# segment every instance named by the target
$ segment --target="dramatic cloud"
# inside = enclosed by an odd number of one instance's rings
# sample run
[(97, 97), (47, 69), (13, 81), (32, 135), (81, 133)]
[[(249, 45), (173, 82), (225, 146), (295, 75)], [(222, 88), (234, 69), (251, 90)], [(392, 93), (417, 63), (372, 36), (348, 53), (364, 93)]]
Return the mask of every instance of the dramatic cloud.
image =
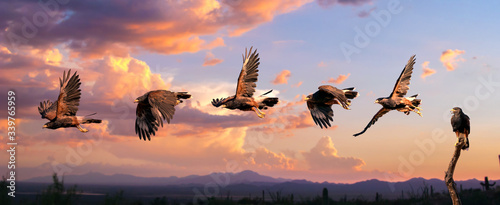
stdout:
[(159, 1), (149, 0), (138, 2), (130, 0), (124, 1), (72, 1), (62, 4), (57, 1), (50, 1), (46, 4), (30, 1), (7, 0), (0, 3), (0, 37), (4, 45), (14, 49), (23, 45), (27, 45), (44, 50), (53, 46), (63, 44), (71, 53), (71, 57), (86, 58), (98, 58), (104, 55), (112, 55), (124, 57), (130, 52), (139, 49), (165, 54), (192, 53), (225, 45), (222, 37), (208, 36), (219, 33), (227, 33), (231, 36), (238, 36), (254, 28), (263, 23), (271, 21), (275, 16), (296, 10), (312, 0), (267, 1), (263, 0), (250, 1), (218, 0), (188, 1)]
[(432, 75), (436, 73), (436, 70), (432, 69), (428, 67), (429, 61), (426, 61), (422, 63), (422, 66), (423, 72), (421, 76), (421, 78), (425, 80), (425, 78)]
[(277, 84), (287, 84), (288, 82), (289, 77), (291, 76), (291, 72), (288, 70), (284, 70), (280, 72), (272, 82), (272, 83), (276, 85)]
[(318, 142), (310, 151), (302, 153), (310, 167), (311, 170), (318, 170), (341, 171), (349, 171), (347, 170), (355, 171), (359, 171), (364, 164), (365, 166), (365, 162), (361, 159), (350, 157), (342, 157), (338, 156), (337, 151), (330, 137), (324, 136)]
[(448, 71), (453, 71), (457, 65), (457, 62), (461, 62), (465, 61), (465, 59), (458, 57), (461, 55), (465, 53), (465, 51), (456, 49), (454, 50), (449, 49), (447, 50), (442, 52), (442, 54), (440, 58), (441, 61)]
[(322, 7), (327, 8), (332, 6), (336, 4), (353, 6), (357, 6), (362, 5), (366, 3), (370, 3), (372, 1), (370, 0), (316, 0), (317, 3)]
[(213, 66), (223, 62), (223, 60), (221, 59), (215, 58), (214, 54), (210, 52), (207, 52), (206, 57), (205, 55), (203, 66)]
[(328, 83), (341, 84), (346, 80), (347, 80), (350, 75), (350, 73), (349, 73), (346, 75), (341, 74), (336, 78), (331, 78), (327, 81), (323, 81), (323, 83)]
[(286, 157), (283, 153), (279, 153), (279, 154), (272, 152), (267, 149), (263, 147), (259, 147), (253, 152), (246, 154), (249, 156), (250, 160), (250, 164), (254, 164), (267, 169), (271, 169), (275, 168), (280, 169), (285, 169), (289, 170), (294, 168), (294, 160), (291, 159)]

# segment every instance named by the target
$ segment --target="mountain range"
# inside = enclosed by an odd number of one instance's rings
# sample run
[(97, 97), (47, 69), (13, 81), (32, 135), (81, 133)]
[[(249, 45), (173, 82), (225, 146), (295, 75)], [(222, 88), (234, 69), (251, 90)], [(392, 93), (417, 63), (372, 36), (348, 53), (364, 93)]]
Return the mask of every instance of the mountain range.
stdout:
[[(447, 191), (444, 181), (439, 179), (434, 179), (414, 178), (401, 182), (386, 182), (375, 179), (363, 181), (351, 184), (333, 183), (325, 182), (321, 183), (304, 180), (297, 180), (268, 177), (252, 171), (247, 170), (237, 173), (214, 173), (207, 175), (192, 175), (184, 177), (140, 177), (122, 174), (106, 175), (100, 173), (92, 172), (81, 175), (70, 175), (64, 176), (64, 184), (76, 184), (81, 187), (103, 186), (112, 187), (134, 187), (146, 187), (143, 194), (136, 188), (134, 192), (139, 195), (144, 194), (169, 195), (185, 195), (193, 194), (195, 189), (202, 191), (209, 187), (213, 188), (218, 187), (216, 194), (230, 193), (235, 196), (261, 195), (262, 191), (273, 192), (280, 192), (283, 194), (294, 194), (305, 197), (312, 197), (320, 195), (323, 188), (328, 188), (331, 197), (335, 198), (346, 197), (375, 196), (376, 193), (381, 194), (385, 197), (390, 198), (397, 198), (417, 194), (421, 194), (425, 190), (430, 191), (430, 186), (435, 193)], [(457, 189), (481, 189), (480, 181), (476, 179), (461, 181), (456, 181), (457, 185)], [(48, 183), (52, 183), (52, 176), (45, 176), (32, 178), (22, 182), (32, 184)], [(490, 183), (498, 182), (500, 186), (500, 180), (490, 180)]]

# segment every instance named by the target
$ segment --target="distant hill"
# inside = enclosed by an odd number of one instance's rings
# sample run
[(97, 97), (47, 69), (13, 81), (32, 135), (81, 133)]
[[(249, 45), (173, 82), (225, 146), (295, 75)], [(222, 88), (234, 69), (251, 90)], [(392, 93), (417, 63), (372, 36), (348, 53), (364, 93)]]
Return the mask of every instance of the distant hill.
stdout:
[[(323, 188), (328, 188), (331, 198), (338, 198), (346, 196), (350, 198), (363, 197), (374, 197), (377, 192), (385, 198), (396, 198), (422, 194), (424, 189), (428, 189), (432, 186), (435, 193), (447, 191), (444, 181), (439, 179), (433, 179), (415, 178), (402, 182), (386, 182), (375, 179), (349, 184), (326, 183), (328, 182), (319, 183), (303, 180), (295, 180), (269, 177), (261, 175), (255, 172), (247, 170), (237, 173), (214, 173), (207, 175), (192, 175), (184, 177), (140, 177), (122, 174), (106, 175), (99, 173), (92, 172), (81, 175), (68, 175), (64, 177), (64, 184), (76, 184), (82, 187), (102, 186), (111, 187), (134, 187), (141, 186), (146, 187), (143, 194), (152, 194), (177, 196), (181, 195), (183, 196), (194, 194), (192, 189), (204, 190), (204, 186), (217, 184), (220, 188), (219, 193), (230, 193), (235, 196), (261, 195), (262, 191), (271, 192), (282, 192), (282, 194), (293, 194), (303, 197), (313, 197), (319, 195)], [(463, 181), (456, 181), (458, 190), (462, 186), (463, 189), (481, 189), (480, 181), (474, 179)], [(46, 176), (44, 177), (38, 177), (22, 181), (29, 184), (36, 183), (52, 183), (52, 176)], [(141, 192), (134, 189), (135, 194), (141, 195)], [(500, 180), (497, 180), (498, 184), (500, 185)], [(495, 181), (491, 179), (491, 184)]]
[[(249, 170), (248, 170), (237, 173), (212, 173), (208, 175), (192, 175), (184, 177), (177, 177), (173, 176), (169, 177), (139, 177), (131, 175), (122, 174), (106, 175), (100, 173), (92, 172), (81, 175), (68, 175), (64, 176), (64, 182), (68, 184), (83, 184), (106, 185), (146, 185), (150, 186), (159, 185), (203, 185), (212, 182), (229, 185), (230, 184), (266, 183), (279, 183), (292, 180), (284, 179), (278, 179), (268, 176), (264, 176)], [(52, 183), (52, 176), (44, 176), (42, 177), (37, 177), (26, 180), (23, 180), (26, 182), (41, 183)], [(215, 180), (221, 180), (219, 182)]]

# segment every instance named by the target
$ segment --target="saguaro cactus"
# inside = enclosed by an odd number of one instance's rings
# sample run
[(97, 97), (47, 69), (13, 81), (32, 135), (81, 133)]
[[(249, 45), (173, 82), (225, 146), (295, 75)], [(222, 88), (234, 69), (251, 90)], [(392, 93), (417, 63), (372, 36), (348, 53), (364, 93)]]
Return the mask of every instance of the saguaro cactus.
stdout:
[(329, 203), (328, 190), (329, 189), (325, 188), (323, 189), (322, 202), (323, 205), (328, 205)]
[(489, 180), (487, 176), (485, 176), (485, 180), (484, 184), (483, 182), (479, 183), (481, 184), (482, 187), (483, 185), (484, 190), (488, 191), (489, 190), (491, 189), (489, 188), (495, 186), (496, 182), (495, 182), (492, 184), (489, 183)]

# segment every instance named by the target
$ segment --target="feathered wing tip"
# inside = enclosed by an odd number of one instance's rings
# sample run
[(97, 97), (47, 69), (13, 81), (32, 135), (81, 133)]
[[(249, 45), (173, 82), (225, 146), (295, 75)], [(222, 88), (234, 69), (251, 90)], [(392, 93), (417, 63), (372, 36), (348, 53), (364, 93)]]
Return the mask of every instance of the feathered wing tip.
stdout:
[(178, 99), (187, 99), (191, 98), (192, 95), (187, 92), (176, 92), (176, 95)]
[(48, 109), (53, 103), (49, 100), (41, 102), (40, 101), (40, 106), (38, 108), (39, 113), (43, 115), (44, 115), (44, 111), (45, 113)]
[(267, 98), (266, 98), (262, 100), (262, 104), (263, 104), (268, 107), (272, 107), (278, 103), (279, 101), (280, 100), (276, 97), (269, 97)]
[(216, 107), (220, 107), (222, 104), (222, 102), (226, 99), (224, 98), (219, 98), (221, 99), (215, 98), (217, 99), (213, 99), (211, 103), (212, 103), (212, 105)]

